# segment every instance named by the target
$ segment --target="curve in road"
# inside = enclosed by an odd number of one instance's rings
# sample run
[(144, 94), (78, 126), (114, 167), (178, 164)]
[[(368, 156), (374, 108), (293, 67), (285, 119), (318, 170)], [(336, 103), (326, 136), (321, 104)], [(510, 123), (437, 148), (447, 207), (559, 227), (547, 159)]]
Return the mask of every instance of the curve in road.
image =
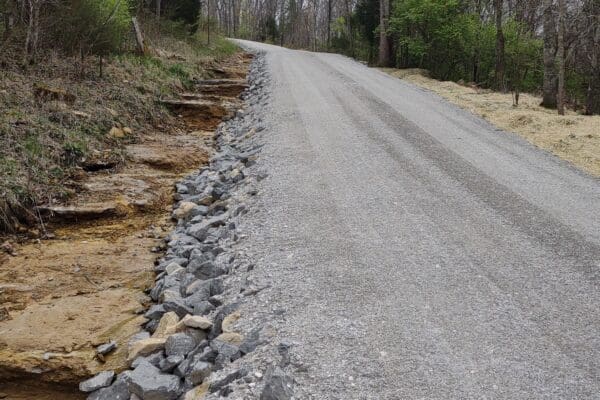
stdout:
[(296, 343), (294, 353), (308, 364), (296, 377), (305, 396), (317, 399), (569, 399), (600, 398), (600, 187), (599, 180), (450, 104), (435, 95), (339, 55), (296, 51), (241, 40), (242, 45), (265, 54), (272, 81), (262, 162), (270, 174), (262, 185), (262, 214), (251, 227), (253, 247), (268, 268), (258, 273), (271, 282), (270, 302), (285, 311), (285, 317), (272, 320), (279, 335)]

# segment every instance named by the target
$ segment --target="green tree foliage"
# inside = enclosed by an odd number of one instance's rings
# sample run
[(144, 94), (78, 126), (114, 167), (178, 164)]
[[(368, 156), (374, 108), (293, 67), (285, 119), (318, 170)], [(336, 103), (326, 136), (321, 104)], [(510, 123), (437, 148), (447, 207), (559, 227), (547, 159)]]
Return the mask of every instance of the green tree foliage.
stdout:
[(378, 37), (377, 31), (379, 24), (379, 0), (359, 0), (355, 11), (356, 21), (356, 25), (359, 32), (359, 46), (362, 42), (366, 51), (359, 49), (358, 55), (364, 57), (370, 63), (374, 62), (377, 51)]
[(66, 21), (61, 26), (64, 43), (69, 45), (74, 50), (79, 50), (85, 53), (104, 55), (119, 50), (130, 29), (131, 19), (129, 0), (71, 0), (71, 10), (65, 17)]
[(279, 39), (280, 35), (278, 26), (277, 22), (274, 17), (270, 16), (271, 17), (267, 17), (263, 24), (261, 25), (261, 29), (260, 38), (262, 41), (266, 41), (274, 43)]
[(169, 14), (170, 18), (175, 20), (182, 21), (190, 27), (191, 33), (194, 33), (198, 27), (199, 17), (201, 2), (197, 0), (177, 0), (170, 3), (169, 2), (169, 6), (172, 11)]
[(331, 26), (331, 49), (337, 52), (346, 53), (350, 48), (350, 41), (349, 36), (347, 30), (347, 22), (345, 17), (341, 16), (332, 21)]
[[(476, 75), (477, 83), (486, 86), (492, 86), (494, 76), (495, 54), (495, 27), (492, 21), (481, 22), (479, 15), (475, 15), (467, 6), (465, 2), (458, 0), (396, 0), (393, 4), (393, 10), (390, 26), (396, 47), (396, 64), (401, 67), (417, 67), (429, 70), (432, 76), (439, 79), (472, 81)], [(506, 83), (510, 89), (531, 90), (538, 88), (541, 81), (541, 72), (538, 67), (541, 62), (542, 50), (540, 40), (536, 39), (512, 19), (508, 19), (503, 26), (506, 43)], [(477, 73), (473, 73), (476, 65)]]
[(469, 69), (469, 61), (474, 50), (477, 22), (474, 16), (464, 13), (457, 0), (397, 0), (394, 5), (390, 26), (398, 47), (397, 58), (399, 65), (407, 67), (417, 67), (429, 69), (434, 76), (445, 79), (455, 79), (463, 77)]

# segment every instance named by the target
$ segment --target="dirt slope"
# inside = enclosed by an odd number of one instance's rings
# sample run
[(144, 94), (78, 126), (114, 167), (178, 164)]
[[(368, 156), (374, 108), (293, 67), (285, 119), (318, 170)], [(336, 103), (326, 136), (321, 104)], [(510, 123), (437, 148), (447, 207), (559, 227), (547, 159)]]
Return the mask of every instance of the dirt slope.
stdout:
[[(250, 59), (246, 55), (238, 54), (222, 62), (219, 69), (214, 72), (218, 78), (234, 78), (240, 81), (238, 90), (232, 92), (228, 86), (223, 96), (217, 89), (207, 101), (213, 108), (178, 113), (187, 128), (170, 132), (143, 135), (133, 144), (126, 146), (124, 165), (120, 168), (84, 172), (75, 184), (78, 194), (67, 203), (41, 206), (41, 210), (49, 215), (52, 240), (33, 240), (20, 244), (10, 243), (8, 251), (0, 256), (0, 391), (12, 399), (83, 398), (72, 389), (76, 383), (100, 370), (109, 369), (119, 370), (123, 367), (128, 340), (145, 321), (141, 314), (150, 301), (144, 292), (154, 281), (153, 263), (161, 249), (162, 240), (171, 229), (170, 216), (174, 185), (184, 174), (205, 164), (211, 152), (213, 130), (221, 120), (234, 112), (241, 104), (237, 97), (244, 86), (243, 81)], [(111, 340), (117, 341), (119, 347), (102, 361), (96, 356), (95, 347)], [(196, 96), (201, 96), (206, 84), (195, 86)], [(49, 383), (39, 387), (39, 380)], [(205, 121), (200, 127), (197, 123), (198, 119)]]

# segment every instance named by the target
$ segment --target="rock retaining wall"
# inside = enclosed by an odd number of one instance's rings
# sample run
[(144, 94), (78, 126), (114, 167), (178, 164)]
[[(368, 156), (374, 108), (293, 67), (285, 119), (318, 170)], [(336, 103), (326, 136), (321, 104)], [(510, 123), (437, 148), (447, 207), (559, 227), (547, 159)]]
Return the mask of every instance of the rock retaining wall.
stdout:
[(201, 399), (229, 397), (233, 398), (290, 399), (292, 391), (292, 381), (281, 369), (273, 367), (263, 374), (264, 366), (258, 368), (250, 361), (244, 363), (244, 356), (265, 344), (259, 329), (243, 334), (235, 331), (234, 326), (240, 315), (236, 311), (245, 298), (262, 290), (249, 282), (241, 288), (227, 283), (241, 272), (253, 268), (252, 261), (236, 251), (236, 244), (245, 237), (238, 227), (238, 222), (252, 208), (252, 199), (258, 192), (256, 183), (265, 176), (254, 168), (261, 147), (255, 139), (257, 132), (263, 131), (261, 112), (269, 97), (264, 87), (269, 83), (263, 57), (259, 55), (254, 60), (248, 80), (249, 88), (242, 94), (247, 106), (245, 110), (238, 110), (233, 118), (219, 126), (216, 133), (216, 152), (208, 166), (189, 176), (178, 184), (173, 218), (178, 221), (176, 229), (166, 238), (166, 254), (156, 265), (156, 283), (149, 294), (156, 303), (144, 314), (148, 320), (143, 331), (131, 339), (128, 351), (129, 369), (118, 374), (104, 372), (82, 383), (80, 389), (89, 393), (88, 400), (142, 399), (147, 400)]

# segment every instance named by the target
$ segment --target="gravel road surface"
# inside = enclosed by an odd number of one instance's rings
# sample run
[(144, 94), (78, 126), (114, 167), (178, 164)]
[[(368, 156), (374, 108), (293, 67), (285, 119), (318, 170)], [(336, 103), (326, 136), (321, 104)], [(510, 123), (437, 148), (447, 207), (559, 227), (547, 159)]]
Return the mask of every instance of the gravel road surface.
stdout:
[(253, 279), (271, 285), (245, 307), (245, 312), (270, 323), (278, 338), (291, 344), (299, 398), (323, 399), (600, 399), (600, 182), (516, 136), (500, 130), (428, 92), (339, 55), (292, 51), (275, 46), (239, 41), (252, 50), (264, 52), (271, 77), (270, 104), (265, 113), (264, 147), (259, 162), (269, 176), (260, 182), (257, 217), (247, 221), (248, 249), (258, 257)]

